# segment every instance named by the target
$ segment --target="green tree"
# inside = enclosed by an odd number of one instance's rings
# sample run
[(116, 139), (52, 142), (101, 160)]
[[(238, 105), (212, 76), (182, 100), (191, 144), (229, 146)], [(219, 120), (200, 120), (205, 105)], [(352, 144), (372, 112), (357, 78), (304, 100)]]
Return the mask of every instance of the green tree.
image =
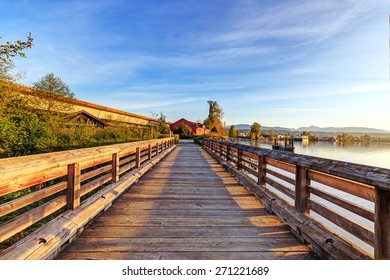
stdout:
[[(27, 41), (24, 41), (18, 40), (14, 42), (6, 42), (6, 44), (2, 45), (0, 45), (0, 61), (4, 62), (11, 61), (11, 58), (17, 56), (25, 57), (25, 53), (22, 51), (25, 49), (30, 48), (32, 47), (33, 39), (30, 33), (27, 37)], [(1, 35), (0, 39), (2, 39)]]
[(166, 117), (161, 111), (160, 114), (154, 113), (152, 111), (152, 116), (157, 119), (157, 122), (155, 128), (157, 133), (162, 134), (168, 134), (170, 130), (169, 126), (167, 124)]
[[(37, 98), (31, 102), (35, 103), (35, 107), (37, 107), (51, 113), (51, 114), (61, 112), (69, 112), (72, 108), (71, 104), (71, 100), (74, 96), (74, 93), (70, 90), (69, 86), (62, 81), (62, 79), (56, 76), (52, 72), (43, 77), (33, 84), (33, 88), (37, 90), (35, 93)], [(41, 102), (43, 98), (45, 102)]]
[(226, 134), (226, 130), (224, 126), (223, 125), (222, 119), (223, 115), (223, 111), (222, 109), (216, 101), (210, 101), (212, 100), (208, 101), (209, 107), (209, 113), (207, 118), (204, 123), (207, 128), (214, 132), (224, 135)]
[(250, 134), (250, 138), (255, 140), (259, 140), (260, 139), (261, 131), (261, 125), (259, 123), (255, 122), (254, 122), (251, 127)]
[[(14, 62), (13, 64), (12, 58), (16, 56), (25, 57), (24, 49), (30, 48), (32, 47), (33, 39), (30, 33), (27, 37), (27, 41), (18, 40), (15, 42), (6, 42), (6, 44), (0, 45), (0, 80), (10, 81), (14, 81), (18, 79), (21, 73), (16, 74), (11, 72), (14, 67)], [(0, 35), (0, 39), (2, 38)]]
[(273, 142), (275, 138), (274, 130), (272, 129), (270, 132), (269, 137), (269, 141)]
[(237, 131), (235, 125), (231, 125), (229, 131), (229, 135), (228, 133), (229, 137), (235, 138), (236, 136), (237, 138)]
[(192, 133), (190, 128), (184, 124), (182, 124), (178, 129), (174, 130), (175, 135), (176, 134), (179, 134), (181, 139), (187, 139), (192, 137)]
[(47, 92), (68, 97), (74, 97), (74, 93), (70, 90), (69, 86), (62, 81), (62, 79), (56, 76), (52, 73), (49, 73), (37, 81), (37, 82), (33, 83), (33, 87), (36, 89)]

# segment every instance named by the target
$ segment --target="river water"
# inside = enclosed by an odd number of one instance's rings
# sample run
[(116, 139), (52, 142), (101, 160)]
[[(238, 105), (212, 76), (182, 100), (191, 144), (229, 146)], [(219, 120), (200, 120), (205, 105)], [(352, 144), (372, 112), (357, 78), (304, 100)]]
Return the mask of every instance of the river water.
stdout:
[[(343, 161), (390, 169), (390, 143), (352, 143), (342, 144), (327, 142), (300, 142), (294, 141), (295, 153)], [(243, 140), (239, 140), (239, 143), (268, 149), (272, 149), (272, 144), (258, 141)]]
[[(384, 168), (390, 169), (390, 143), (354, 143), (342, 144), (327, 142), (294, 142), (295, 149), (295, 153), (349, 162)], [(374, 253), (373, 248), (315, 213), (311, 212), (311, 215), (317, 220), (321, 222), (346, 238), (356, 245), (372, 255)], [(337, 212), (347, 217), (355, 222), (368, 228), (373, 231), (374, 227), (373, 223), (346, 210), (330, 203), (317, 197), (313, 196), (312, 199), (318, 201)], [(314, 183), (315, 187), (329, 192), (372, 211), (374, 210), (374, 203), (356, 197), (336, 190), (330, 190), (325, 188), (320, 184)], [(272, 144), (257, 141), (243, 140), (238, 140), (239, 143), (268, 149), (272, 149)], [(271, 187), (268, 187), (274, 192), (288, 202), (293, 204), (292, 200)], [(277, 177), (272, 179), (278, 181)], [(293, 191), (294, 186), (290, 186)], [(288, 175), (286, 172), (284, 175)]]

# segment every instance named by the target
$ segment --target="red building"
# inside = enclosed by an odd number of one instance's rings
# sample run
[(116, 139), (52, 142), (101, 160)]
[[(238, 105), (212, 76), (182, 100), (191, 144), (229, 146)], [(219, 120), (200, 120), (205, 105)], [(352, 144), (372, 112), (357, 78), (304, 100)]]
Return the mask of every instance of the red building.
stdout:
[(210, 131), (204, 125), (197, 122), (192, 122), (187, 120), (183, 118), (182, 118), (177, 121), (170, 124), (170, 128), (172, 132), (173, 131), (177, 129), (182, 125), (185, 125), (191, 130), (192, 134), (197, 135), (209, 134)]

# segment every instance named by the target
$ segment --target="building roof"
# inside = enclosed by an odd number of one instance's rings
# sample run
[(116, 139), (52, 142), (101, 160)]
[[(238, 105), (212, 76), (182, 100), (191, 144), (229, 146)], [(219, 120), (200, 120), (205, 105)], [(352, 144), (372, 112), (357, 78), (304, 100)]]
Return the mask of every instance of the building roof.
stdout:
[(185, 121), (192, 124), (197, 126), (198, 127), (203, 127), (204, 125), (198, 122), (196, 122), (190, 121), (184, 118), (182, 118), (170, 124), (173, 124), (181, 121)]
[(74, 122), (79, 122), (87, 124), (92, 124), (99, 127), (105, 127), (107, 124), (103, 121), (95, 116), (87, 112), (87, 111), (82, 110), (64, 117), (66, 119), (68, 119)]

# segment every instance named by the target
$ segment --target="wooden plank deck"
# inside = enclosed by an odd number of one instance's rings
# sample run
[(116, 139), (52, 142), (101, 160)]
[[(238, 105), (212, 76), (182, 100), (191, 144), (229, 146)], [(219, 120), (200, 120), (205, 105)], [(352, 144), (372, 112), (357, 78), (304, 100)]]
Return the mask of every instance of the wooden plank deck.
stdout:
[(261, 202), (237, 182), (235, 178), (204, 151), (193, 143), (182, 141), (172, 152), (115, 202), (112, 207), (99, 217), (72, 243), (64, 251), (58, 255), (56, 259), (229, 259), (314, 259), (307, 246), (300, 243), (289, 231), (289, 227), (279, 218), (267, 212)]

